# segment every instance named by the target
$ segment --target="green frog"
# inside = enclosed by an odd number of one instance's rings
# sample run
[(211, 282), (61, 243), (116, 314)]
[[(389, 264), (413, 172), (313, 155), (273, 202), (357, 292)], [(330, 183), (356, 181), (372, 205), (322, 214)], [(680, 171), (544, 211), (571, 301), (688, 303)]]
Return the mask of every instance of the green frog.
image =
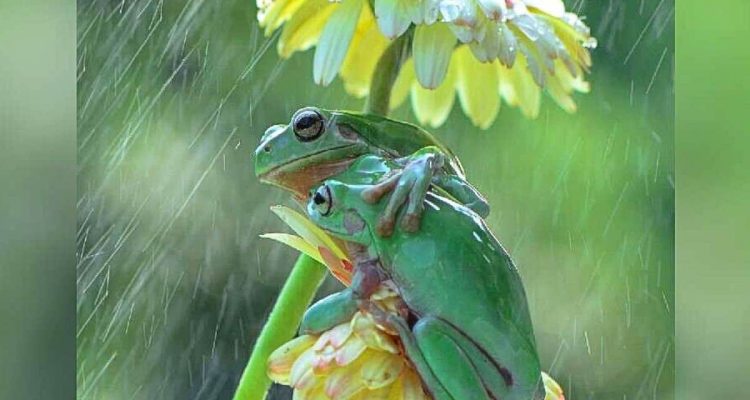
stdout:
[[(355, 267), (351, 286), (314, 304), (305, 315), (301, 329), (304, 334), (321, 332), (349, 319), (356, 310), (365, 308), (382, 323), (398, 332), (407, 356), (417, 369), (426, 387), (436, 400), (492, 399), (515, 400), (543, 399), (545, 393), (530, 315), (521, 278), (510, 257), (479, 215), (467, 207), (448, 198), (429, 192), (425, 196), (425, 209), (419, 233), (397, 231), (387, 238), (376, 234), (377, 221), (386, 204), (371, 204), (363, 199), (363, 194), (374, 184), (400, 166), (394, 162), (377, 156), (363, 156), (354, 163), (349, 171), (335, 180), (330, 179), (311, 191), (307, 207), (308, 216), (314, 223), (346, 243)], [(400, 315), (385, 314), (367, 300), (379, 285), (389, 279), (397, 288), (404, 304)]]
[(400, 219), (402, 229), (409, 232), (418, 231), (426, 193), (431, 185), (437, 187), (445, 195), (472, 209), (483, 218), (489, 213), (488, 203), (480, 193), (466, 181), (464, 170), (457, 157), (451, 151), (428, 132), (414, 125), (374, 115), (339, 111), (331, 111), (313, 107), (306, 107), (295, 112), (289, 124), (272, 126), (266, 130), (255, 152), (255, 173), (262, 182), (269, 183), (292, 192), (299, 199), (304, 200), (310, 188), (328, 178), (335, 177), (348, 169), (357, 158), (363, 155), (371, 154), (395, 161), (398, 167), (388, 178), (376, 183), (363, 192), (363, 200), (373, 204), (386, 194), (391, 194), (376, 227), (378, 234), (387, 236), (393, 233), (397, 213), (404, 207), (405, 211)]

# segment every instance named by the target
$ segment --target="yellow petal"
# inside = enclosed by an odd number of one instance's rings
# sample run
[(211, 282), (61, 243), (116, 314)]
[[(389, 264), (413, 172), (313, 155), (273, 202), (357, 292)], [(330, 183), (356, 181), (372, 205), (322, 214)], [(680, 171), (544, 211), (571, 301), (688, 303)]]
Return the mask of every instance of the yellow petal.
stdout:
[(546, 393), (545, 400), (565, 400), (564, 394), (562, 389), (557, 382), (546, 373), (542, 371), (542, 377)]
[(499, 90), (501, 95), (509, 105), (520, 107), (523, 114), (528, 118), (535, 118), (538, 116), (541, 99), (541, 90), (528, 72), (526, 66), (526, 57), (518, 57), (518, 61), (510, 70), (501, 64), (498, 68), (499, 76)]
[(498, 85), (498, 75), (496, 65), (492, 63), (481, 63), (474, 58), (468, 46), (459, 46), (455, 53), (455, 61), (457, 65), (457, 85), (459, 100), (464, 111), (473, 123), (482, 129), (487, 129), (495, 119), (500, 109), (500, 98), (497, 91)]
[(416, 28), (413, 41), (412, 50), (416, 75), (417, 79), (422, 86), (429, 89), (433, 89), (439, 86), (442, 82), (446, 75), (456, 41), (454, 34), (446, 23), (437, 23), (430, 25), (420, 25)]
[(350, 287), (353, 273), (353, 265), (347, 260), (343, 260), (335, 256), (328, 248), (322, 247), (318, 247), (318, 250), (326, 265), (331, 273), (333, 275), (346, 286)]
[(285, 25), (277, 46), (278, 53), (284, 58), (288, 58), (293, 52), (306, 50), (312, 46), (318, 41), (326, 22), (331, 14), (339, 4), (325, 0), (306, 0)]
[(519, 40), (518, 45), (522, 54), (522, 58), (526, 61), (526, 69), (531, 75), (537, 85), (544, 88), (546, 77), (546, 73), (543, 56), (541, 56), (534, 42), (524, 35), (517, 32), (516, 33)]
[(316, 47), (313, 64), (313, 76), (316, 83), (322, 85), (328, 85), (339, 72), (354, 34), (363, 7), (363, 0), (348, 0), (341, 3), (328, 19)]
[(479, 6), (487, 17), (494, 21), (499, 21), (505, 16), (507, 16), (507, 6), (505, 0), (478, 0), (477, 2)]
[(384, 352), (374, 352), (363, 366), (361, 372), (361, 378), (368, 389), (372, 390), (382, 388), (394, 382), (399, 376), (404, 367), (404, 362), (400, 355), (396, 355)]
[(391, 385), (380, 388), (372, 390), (368, 389), (363, 390), (353, 397), (352, 396), (352, 400), (389, 400), (389, 396), (391, 391)]
[(302, 353), (302, 354), (294, 363), (290, 372), (289, 384), (296, 389), (303, 390), (311, 388), (317, 381), (312, 369), (312, 363), (315, 354), (313, 349), (311, 348)]
[(326, 375), (330, 373), (337, 366), (334, 361), (335, 357), (335, 353), (330, 354), (326, 354), (316, 353), (312, 363), (312, 367), (314, 375)]
[(369, 88), (376, 65), (380, 57), (390, 42), (378, 29), (375, 20), (369, 7), (364, 7), (348, 52), (341, 68), (340, 75), (344, 82), (345, 90), (350, 94), (356, 97), (363, 97), (368, 94)]
[(392, 336), (388, 335), (381, 329), (377, 325), (369, 314), (358, 312), (353, 316), (351, 323), (353, 333), (365, 343), (370, 348), (396, 354), (399, 352), (398, 346)]
[(425, 400), (429, 398), (423, 390), (419, 376), (411, 369), (405, 369), (400, 377), (393, 386), (392, 394), (389, 400), (393, 399), (414, 400)]
[(352, 334), (351, 323), (343, 323), (323, 333), (317, 340), (313, 346), (314, 351), (319, 352), (330, 345), (335, 349), (342, 347)]
[(261, 238), (265, 238), (277, 241), (287, 245), (309, 256), (319, 262), (325, 264), (325, 261), (317, 249), (307, 241), (298, 236), (284, 233), (269, 233), (260, 235)]
[(265, 35), (268, 36), (291, 17), (297, 11), (304, 1), (305, 0), (273, 0), (269, 7), (264, 10), (263, 13), (259, 13), (259, 24), (261, 27), (265, 27)]
[(392, 283), (392, 281), (386, 281), (380, 284), (376, 290), (370, 297), (371, 300), (378, 301), (390, 298), (398, 297), (398, 293)]
[(349, 399), (365, 388), (364, 382), (359, 378), (361, 369), (368, 357), (363, 356), (345, 368), (339, 368), (334, 371), (327, 377), (325, 387), (325, 394), (332, 399)]
[(293, 230), (306, 241), (315, 246), (319, 246), (326, 247), (332, 251), (336, 256), (342, 259), (348, 259), (343, 251), (332, 239), (325, 231), (315, 225), (306, 217), (288, 207), (282, 206), (272, 206), (271, 210), (278, 216)]
[(315, 338), (309, 335), (303, 335), (292, 340), (286, 343), (277, 349), (269, 356), (267, 364), (267, 373), (270, 379), (278, 383), (288, 385), (290, 384), (290, 374), (294, 363), (302, 353), (309, 349), (315, 342)]
[[(377, 304), (380, 308), (387, 312), (391, 313), (396, 314), (398, 313), (403, 303), (398, 296), (394, 298), (388, 298), (378, 301)], [(397, 332), (392, 332), (382, 326), (381, 328), (388, 333), (395, 333)]]
[[(379, 285), (375, 293), (369, 298), (376, 303), (376, 305), (385, 311), (390, 313), (397, 314), (402, 306), (404, 304), (395, 288), (391, 286), (390, 281), (387, 281)], [(388, 331), (382, 327), (378, 327), (382, 330)]]
[[(584, 33), (580, 32), (575, 28), (562, 19), (541, 15), (543, 19), (549, 22), (553, 27), (557, 36), (561, 41), (567, 50), (579, 63), (585, 69), (591, 66), (591, 57), (589, 51), (584, 45), (590, 43), (595, 43), (595, 39)], [(576, 18), (576, 22), (583, 24), (575, 15), (567, 14), (572, 18)], [(591, 47), (595, 46), (592, 44)]]
[(402, 66), (392, 89), (389, 107), (392, 110), (398, 108), (404, 101), (409, 93), (411, 87), (415, 80), (413, 58), (409, 58)]
[(335, 357), (335, 361), (338, 366), (348, 366), (364, 354), (363, 353), (368, 349), (366, 343), (360, 338), (356, 336), (351, 336), (336, 352)]
[(569, 91), (564, 88), (561, 84), (557, 77), (551, 77), (547, 81), (546, 90), (559, 106), (564, 110), (569, 113), (574, 113), (577, 108), (575, 103), (569, 94)]
[(583, 77), (583, 75), (579, 69), (578, 73), (574, 77), (567, 68), (562, 68), (562, 61), (557, 61), (561, 64), (556, 67), (558, 72), (556, 75), (560, 83), (566, 92), (570, 92), (574, 90), (583, 93), (588, 93), (590, 90), (590, 85)]
[(386, 400), (400, 400), (405, 399), (404, 392), (404, 377), (407, 372), (402, 370), (402, 374), (389, 386), (389, 394)]
[[(560, 0), (523, 0), (523, 1), (527, 7), (534, 8), (540, 11), (555, 17), (562, 17), (565, 13), (565, 8), (564, 3)], [(534, 10), (530, 10), (533, 12)]]
[(293, 400), (320, 400), (326, 398), (325, 391), (325, 382), (321, 380), (317, 380), (313, 386), (305, 389), (306, 390), (299, 390), (295, 389), (293, 393)]
[(411, 23), (411, 21), (406, 10), (406, 2), (403, 0), (374, 0), (374, 10), (377, 17), (378, 25), (383, 34), (389, 38), (393, 39), (404, 33)]
[(455, 67), (449, 67), (445, 78), (438, 88), (433, 90), (427, 89), (416, 83), (412, 85), (411, 96), (411, 103), (418, 120), (422, 125), (426, 124), (432, 127), (439, 127), (445, 122), (449, 115), (454, 103), (455, 95), (456, 74)]

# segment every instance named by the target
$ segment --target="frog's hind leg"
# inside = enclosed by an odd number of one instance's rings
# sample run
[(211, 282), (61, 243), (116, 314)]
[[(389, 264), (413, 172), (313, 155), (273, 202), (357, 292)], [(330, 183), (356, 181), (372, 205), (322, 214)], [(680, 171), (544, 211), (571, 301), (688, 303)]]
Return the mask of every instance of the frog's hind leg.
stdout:
[(479, 377), (483, 386), (492, 399), (507, 399), (512, 398), (511, 390), (513, 383), (513, 378), (510, 372), (502, 366), (497, 364), (493, 359), (474, 342), (463, 333), (452, 325), (442, 320), (436, 319), (427, 322), (431, 330), (440, 332), (440, 334), (451, 339), (463, 352), (468, 358), (473, 368)]
[(390, 321), (398, 331), (408, 357), (417, 370), (427, 389), (436, 400), (459, 400), (468, 399), (477, 400), (497, 398), (488, 393), (480, 373), (472, 362), (471, 358), (451, 336), (446, 333), (446, 327), (450, 329), (444, 322), (432, 317), (426, 317), (422, 319), (410, 330), (404, 320), (394, 316)]

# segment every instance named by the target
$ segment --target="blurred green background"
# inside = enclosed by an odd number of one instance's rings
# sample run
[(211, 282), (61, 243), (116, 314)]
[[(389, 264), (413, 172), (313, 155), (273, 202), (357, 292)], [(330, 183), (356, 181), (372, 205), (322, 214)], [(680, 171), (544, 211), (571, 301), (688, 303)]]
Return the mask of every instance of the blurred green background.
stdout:
[(0, 399), (73, 398), (75, 391), (75, 244), (73, 237), (75, 232), (76, 120), (75, 8), (58, 1), (51, 4), (36, 0), (18, 2), (0, 1)]
[[(296, 109), (306, 105), (361, 110), (363, 102), (346, 96), (339, 80), (326, 89), (312, 84), (312, 51), (281, 62), (275, 52), (275, 40), (263, 37), (256, 24), (254, 5), (247, 1), (133, 1), (78, 1), (78, 82), (77, 315), (78, 397), (83, 399), (158, 398), (228, 398), (232, 394), (256, 336), (297, 253), (257, 235), (285, 229), (267, 208), (272, 204), (291, 204), (285, 192), (260, 184), (253, 175), (251, 153), (267, 125), (286, 122)], [(436, 134), (459, 154), (470, 178), (494, 207), (488, 222), (517, 262), (526, 285), (543, 365), (561, 383), (570, 399), (668, 399), (674, 397), (674, 86), (674, 1), (567, 2), (568, 8), (586, 17), (600, 45), (594, 52), (591, 94), (578, 96), (579, 113), (567, 115), (546, 98), (538, 120), (525, 120), (518, 110), (506, 107), (488, 131), (474, 129), (458, 108)], [(415, 121), (406, 104), (393, 117)], [(275, 387), (271, 399), (289, 398), (290, 391)], [(320, 295), (341, 287), (331, 278)]]

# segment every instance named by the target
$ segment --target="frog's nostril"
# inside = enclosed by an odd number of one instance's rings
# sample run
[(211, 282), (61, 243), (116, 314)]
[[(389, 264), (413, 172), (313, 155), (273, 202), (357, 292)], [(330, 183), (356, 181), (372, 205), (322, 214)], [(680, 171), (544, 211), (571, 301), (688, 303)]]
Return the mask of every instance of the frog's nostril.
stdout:
[(271, 150), (271, 146), (269, 145), (267, 145), (263, 147), (263, 151), (267, 153), (269, 153)]

